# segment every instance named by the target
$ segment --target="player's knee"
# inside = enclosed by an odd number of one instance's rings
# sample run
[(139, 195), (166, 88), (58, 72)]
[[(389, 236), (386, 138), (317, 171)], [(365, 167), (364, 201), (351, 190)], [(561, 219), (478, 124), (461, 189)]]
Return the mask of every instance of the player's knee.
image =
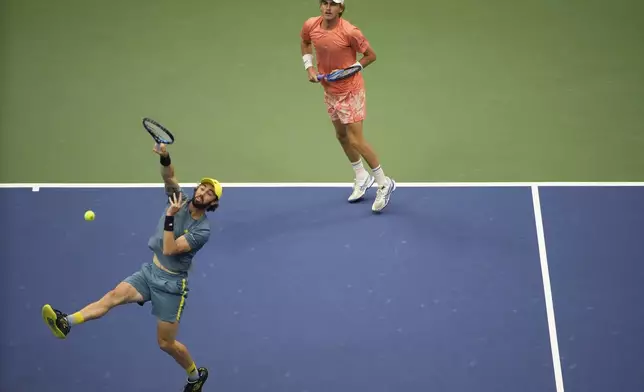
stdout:
[(336, 137), (341, 144), (349, 144), (349, 138), (346, 132), (337, 132), (336, 130)]
[(362, 139), (356, 135), (352, 134), (349, 134), (347, 137), (349, 145), (355, 149), (359, 151), (362, 145)]
[(114, 289), (105, 294), (105, 295), (101, 300), (102, 304), (109, 309), (123, 304), (129, 301), (131, 297), (133, 297), (132, 293), (128, 290), (127, 286), (119, 285)]
[(161, 350), (167, 353), (172, 353), (174, 349), (174, 339), (171, 339), (166, 337), (158, 336), (157, 339), (158, 345)]

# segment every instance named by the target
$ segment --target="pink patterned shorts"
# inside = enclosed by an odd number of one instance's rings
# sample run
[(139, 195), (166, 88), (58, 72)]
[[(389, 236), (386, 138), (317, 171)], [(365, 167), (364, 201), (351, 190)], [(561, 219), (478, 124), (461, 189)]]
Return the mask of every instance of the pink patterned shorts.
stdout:
[(366, 106), (365, 91), (361, 90), (356, 92), (350, 92), (345, 94), (339, 95), (330, 94), (325, 92), (324, 96), (324, 100), (327, 107), (327, 111), (332, 121), (340, 120), (343, 124), (347, 124), (359, 122), (365, 119), (366, 115)]

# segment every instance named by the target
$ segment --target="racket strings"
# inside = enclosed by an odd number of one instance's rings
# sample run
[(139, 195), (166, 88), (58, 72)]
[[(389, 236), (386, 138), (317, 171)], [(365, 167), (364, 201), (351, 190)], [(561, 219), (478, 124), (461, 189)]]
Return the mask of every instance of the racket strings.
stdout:
[(170, 137), (170, 136), (165, 130), (158, 128), (153, 128), (151, 131), (157, 136), (161, 137), (165, 139), (169, 139)]
[(167, 139), (171, 138), (171, 135), (163, 128), (157, 124), (153, 123), (154, 122), (147, 121), (145, 124), (146, 128), (152, 133), (157, 136)]

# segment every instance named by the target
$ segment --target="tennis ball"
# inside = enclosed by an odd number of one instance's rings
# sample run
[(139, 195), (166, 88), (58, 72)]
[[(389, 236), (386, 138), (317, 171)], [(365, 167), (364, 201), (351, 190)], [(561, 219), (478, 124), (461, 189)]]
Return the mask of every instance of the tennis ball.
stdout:
[(89, 210), (85, 212), (84, 217), (86, 221), (93, 221), (95, 219), (95, 215), (93, 211)]

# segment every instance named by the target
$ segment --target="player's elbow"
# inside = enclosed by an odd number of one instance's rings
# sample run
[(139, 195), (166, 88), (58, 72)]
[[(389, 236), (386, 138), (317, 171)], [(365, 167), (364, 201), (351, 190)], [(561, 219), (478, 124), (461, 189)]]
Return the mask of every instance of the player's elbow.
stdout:
[(363, 54), (363, 58), (367, 63), (371, 63), (375, 61), (376, 61), (377, 57), (376, 53), (370, 48), (368, 48)]

